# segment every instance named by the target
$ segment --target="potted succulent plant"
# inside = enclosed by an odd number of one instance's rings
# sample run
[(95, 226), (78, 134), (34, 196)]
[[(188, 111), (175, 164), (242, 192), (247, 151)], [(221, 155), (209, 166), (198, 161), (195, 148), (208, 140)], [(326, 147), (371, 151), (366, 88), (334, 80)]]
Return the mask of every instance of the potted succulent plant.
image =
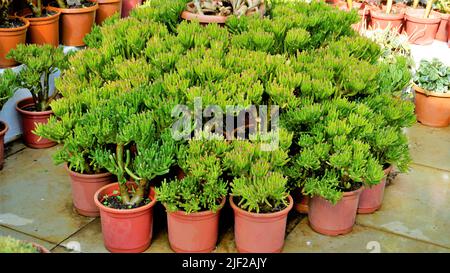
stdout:
[(19, 44), (25, 43), (26, 39), (26, 33), (29, 26), (30, 25), (29, 21), (23, 18), (11, 17), (9, 15), (9, 8), (12, 1), (10, 0), (0, 0), (0, 68), (4, 68), (13, 66), (17, 64), (17, 61), (13, 59), (7, 58), (7, 55), (10, 50), (15, 48)]
[(84, 36), (90, 32), (95, 22), (96, 11), (98, 8), (98, 3), (92, 0), (56, 0), (56, 2), (51, 3), (47, 9), (61, 12), (60, 21), (60, 35), (61, 43), (66, 46), (84, 46), (85, 44), (83, 40)]
[(287, 179), (282, 172), (283, 166), (289, 161), (288, 150), (292, 140), (292, 135), (286, 132), (279, 134), (280, 145), (278, 149), (268, 150), (262, 149), (261, 139), (269, 139), (265, 137), (250, 137), (251, 141), (233, 141), (230, 150), (225, 155), (223, 160), (225, 168), (229, 170), (233, 178), (231, 185), (231, 195), (229, 200), (235, 216), (235, 222), (234, 226), (236, 246), (239, 252), (268, 253), (282, 252), (286, 229), (287, 216), (293, 205), (293, 198), (288, 194)]
[(117, 13), (121, 14), (122, 6), (122, 1), (124, 0), (97, 0), (99, 7), (96, 13), (96, 18), (95, 20), (97, 25), (101, 25), (106, 19)]
[(234, 15), (238, 17), (258, 13), (263, 17), (265, 13), (265, 5), (264, 0), (227, 0), (223, 1), (207, 0), (195, 0), (188, 3), (185, 10), (181, 15), (182, 18), (186, 20), (198, 20), (201, 24), (215, 23), (224, 24), (226, 21), (228, 16)]
[(185, 174), (185, 178), (162, 183), (161, 187), (156, 189), (158, 199), (167, 209), (168, 236), (171, 247), (175, 252), (182, 252), (195, 253), (200, 252), (207, 253), (215, 249), (218, 236), (220, 210), (225, 204), (227, 192), (227, 183), (221, 179), (222, 173), (221, 158), (226, 151), (228, 145), (223, 136), (202, 134), (190, 140), (187, 147), (181, 145), (178, 155), (178, 165), (182, 167)]
[[(7, 68), (0, 76), (0, 111), (1, 111), (5, 103), (13, 96), (16, 85), (16, 77), (13, 71)], [(0, 120), (0, 170), (4, 169), (3, 168), (4, 162), (4, 138), (8, 130), (8, 125), (4, 122)]]
[(132, 10), (143, 3), (143, 0), (122, 0), (121, 15), (122, 18), (125, 18), (129, 16)]
[(0, 253), (30, 253), (28, 254), (37, 253), (50, 253), (50, 251), (44, 247), (35, 243), (31, 243), (19, 240), (16, 239), (9, 236), (8, 237), (2, 236), (0, 236)]
[(426, 9), (422, 9), (410, 8), (406, 10), (405, 17), (406, 22), (405, 26), (405, 30), (409, 37), (409, 41), (412, 43), (422, 45), (431, 44), (434, 40), (440, 24), (441, 22), (441, 16), (439, 13), (432, 11), (432, 6), (435, 0), (428, 0), (427, 4)]
[(370, 24), (373, 29), (378, 28), (384, 29), (389, 28), (401, 33), (403, 29), (403, 26), (405, 10), (400, 8), (396, 8), (393, 4), (393, 0), (388, 0), (386, 6), (382, 6), (381, 9), (371, 9), (370, 12), (371, 19)]
[(441, 22), (439, 26), (439, 28), (436, 35), (436, 40), (447, 42), (449, 41), (448, 30), (449, 21), (450, 17), (450, 1), (448, 0), (437, 0), (436, 3), (436, 11), (438, 11), (441, 15)]
[(341, 10), (349, 11), (356, 10), (357, 12), (360, 17), (360, 22), (357, 23), (352, 25), (353, 29), (357, 31), (363, 30), (367, 28), (367, 25), (370, 20), (370, 12), (371, 8), (364, 1), (362, 2), (355, 2), (352, 0), (348, 0), (345, 2), (341, 2), (337, 4), (337, 7)]
[(437, 59), (433, 59), (432, 61), (422, 60), (418, 69), (414, 77), (414, 88), (416, 95), (415, 99), (417, 120), (425, 125), (433, 127), (447, 127), (450, 123), (450, 68)]
[(31, 97), (22, 100), (17, 103), (16, 109), (22, 117), (23, 140), (26, 145), (32, 148), (48, 148), (57, 144), (49, 140), (41, 138), (34, 134), (33, 131), (38, 123), (46, 123), (52, 114), (50, 104), (59, 94), (58, 90), (50, 90), (50, 76), (59, 69), (65, 69), (68, 64), (67, 57), (64, 53), (62, 48), (55, 48), (49, 45), (40, 46), (38, 45), (20, 45), (7, 55), (26, 65), (17, 75), (17, 88), (27, 88), (31, 94)]
[(23, 15), (30, 23), (27, 35), (27, 42), (40, 45), (47, 44), (53, 45), (55, 47), (59, 47), (59, 19), (61, 14), (60, 11), (50, 10), (44, 7), (43, 0), (27, 0), (27, 3), (31, 11)]

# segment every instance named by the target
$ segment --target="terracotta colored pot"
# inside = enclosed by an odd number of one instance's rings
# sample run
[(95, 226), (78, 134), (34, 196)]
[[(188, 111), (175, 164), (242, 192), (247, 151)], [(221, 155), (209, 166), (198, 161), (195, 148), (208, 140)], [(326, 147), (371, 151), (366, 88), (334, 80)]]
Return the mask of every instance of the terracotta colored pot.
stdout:
[(294, 207), (296, 211), (302, 214), (307, 214), (309, 209), (308, 205), (309, 203), (309, 196), (307, 196), (303, 195), (300, 189), (298, 189), (294, 191), (293, 195), (294, 203)]
[(9, 128), (7, 124), (1, 121), (0, 122), (0, 170), (2, 170), (4, 165), (4, 138)]
[(448, 45), (450, 48), (450, 17), (449, 20), (447, 24), (447, 28), (448, 38)]
[(441, 20), (440, 14), (435, 12), (431, 12), (429, 18), (422, 18), (423, 14), (426, 11), (423, 9), (407, 9), (405, 15), (406, 22), (405, 26), (405, 30), (409, 38), (409, 42), (420, 45), (424, 45), (431, 44), (434, 40), (440, 24)]
[(16, 106), (16, 109), (19, 113), (22, 119), (22, 123), (23, 139), (25, 145), (31, 148), (39, 149), (48, 148), (56, 145), (57, 143), (44, 138), (42, 138), (34, 134), (32, 131), (34, 131), (37, 123), (47, 124), (49, 117), (54, 114), (52, 110), (40, 112), (28, 111), (26, 108), (34, 106), (34, 102), (32, 98), (27, 98), (19, 101)]
[(43, 246), (33, 242), (31, 244), (41, 253), (51, 253), (47, 248), (43, 247)]
[(447, 26), (449, 23), (450, 14), (439, 13), (441, 14), (441, 20), (436, 36), (436, 40), (442, 41), (444, 42), (448, 42), (448, 31)]
[(22, 44), (26, 42), (26, 33), (28, 28), (30, 24), (29, 21), (23, 18), (19, 18), (25, 23), (25, 25), (17, 28), (0, 28), (0, 68), (12, 67), (19, 63), (12, 59), (6, 58), (6, 54), (7, 55), (11, 49), (15, 49), (18, 44)]
[(335, 205), (334, 205), (325, 199), (319, 196), (316, 196), (310, 199), (308, 217), (311, 228), (317, 232), (325, 235), (334, 236), (350, 233), (355, 222), (360, 195), (364, 187), (352, 192), (345, 192), (342, 199)]
[(97, 3), (91, 7), (81, 8), (63, 9), (55, 7), (48, 7), (49, 10), (61, 11), (60, 22), (60, 33), (61, 43), (66, 46), (84, 46), (85, 44), (83, 40), (86, 34), (90, 33), (91, 29), (95, 22), (96, 10), (99, 8)]
[(216, 246), (218, 235), (219, 221), (220, 211), (225, 204), (226, 198), (224, 197), (221, 204), (220, 209), (216, 212), (209, 211), (187, 214), (181, 211), (173, 212), (167, 212), (168, 230), (168, 235), (171, 248), (178, 253), (208, 253), (214, 250)]
[(121, 17), (123, 18), (128, 17), (131, 12), (136, 6), (141, 5), (143, 1), (141, 0), (122, 0), (122, 6)]
[(106, 195), (112, 196), (114, 191), (119, 191), (119, 183), (115, 183), (104, 186), (95, 193), (94, 200), (97, 206), (100, 210), (101, 224), (105, 247), (111, 252), (124, 253), (137, 253), (145, 251), (150, 246), (152, 237), (153, 225), (153, 208), (157, 201), (154, 189), (152, 187), (149, 196), (151, 202), (144, 206), (138, 208), (121, 210), (110, 208), (105, 206), (101, 203), (101, 199)]
[(234, 212), (235, 226), (234, 224), (235, 240), (237, 250), (242, 253), (277, 253), (281, 252), (283, 247), (285, 238), (287, 217), (289, 212), (293, 206), (293, 200), (291, 196), (289, 196), (289, 203), (288, 207), (281, 211), (273, 213), (252, 213), (239, 208), (233, 201), (233, 197), (230, 195), (230, 204)]
[(97, 25), (101, 25), (106, 19), (112, 16), (116, 13), (121, 13), (122, 7), (122, 0), (98, 0), (98, 3), (99, 7), (96, 13), (96, 23)]
[(365, 187), (360, 196), (360, 198), (357, 212), (360, 214), (370, 214), (378, 210), (382, 205), (386, 183), (387, 176), (388, 176), (392, 169), (392, 166), (390, 166), (384, 170), (385, 175), (379, 184), (373, 186), (369, 188)]
[(48, 44), (52, 45), (55, 47), (59, 47), (59, 20), (61, 13), (57, 10), (55, 14), (47, 17), (36, 18), (30, 17), (33, 13), (29, 13), (25, 15), (26, 19), (30, 22), (30, 24), (27, 35), (27, 42), (29, 43), (41, 45)]
[(415, 102), (415, 110), (418, 121), (425, 125), (432, 127), (447, 127), (450, 123), (450, 93), (441, 94), (433, 92), (428, 92), (416, 85), (413, 85), (414, 90), (416, 91)]
[(404, 11), (398, 11), (398, 13), (392, 14), (386, 14), (385, 11), (379, 10), (371, 10), (370, 13), (371, 17), (371, 21), (370, 24), (373, 29), (384, 29), (389, 28), (394, 30), (394, 29), (399, 33), (403, 32), (402, 31), (404, 19)]
[(94, 201), (94, 196), (97, 191), (101, 188), (115, 181), (115, 176), (109, 173), (95, 174), (81, 174), (73, 171), (68, 168), (67, 164), (63, 165), (69, 174), (71, 180), (72, 192), (73, 203), (75, 208), (79, 214), (84, 216), (91, 217), (98, 217), (100, 213), (98, 208)]

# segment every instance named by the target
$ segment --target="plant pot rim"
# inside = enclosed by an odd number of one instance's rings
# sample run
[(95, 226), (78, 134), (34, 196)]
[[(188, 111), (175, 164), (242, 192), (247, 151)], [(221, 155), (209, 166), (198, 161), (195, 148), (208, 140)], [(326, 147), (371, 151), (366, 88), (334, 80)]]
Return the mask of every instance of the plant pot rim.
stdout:
[(446, 98), (450, 98), (450, 92), (446, 93), (438, 93), (433, 91), (429, 91), (422, 88), (415, 83), (413, 83), (413, 89), (417, 92), (423, 94), (427, 96), (437, 97)]
[(84, 174), (73, 171), (68, 167), (68, 163), (67, 162), (64, 164), (64, 168), (68, 171), (70, 175), (74, 177), (87, 178), (95, 179), (98, 178), (103, 178), (107, 177), (112, 176), (112, 174), (108, 172), (96, 174)]
[(261, 213), (249, 212), (241, 208), (236, 204), (233, 201), (234, 196), (230, 195), (229, 200), (230, 204), (234, 211), (238, 212), (249, 217), (256, 218), (273, 218), (287, 214), (293, 207), (293, 203), (294, 203), (293, 199), (291, 195), (288, 195), (289, 203), (287, 207), (280, 211), (269, 213)]
[(422, 18), (422, 14), (426, 11), (423, 9), (407, 9), (405, 12), (405, 19), (412, 22), (426, 24), (433, 24), (440, 23), (441, 19), (441, 15), (437, 12), (433, 11), (430, 12), (430, 17), (428, 18)]
[(184, 211), (180, 211), (182, 210), (172, 212), (168, 211), (167, 212), (167, 208), (165, 204), (163, 204), (166, 209), (167, 213), (171, 214), (175, 216), (182, 217), (190, 217), (194, 218), (207, 216), (217, 214), (224, 206), (227, 198), (224, 196), (219, 207), (216, 212), (210, 211), (212, 210), (196, 212), (191, 213), (187, 213)]
[(48, 6), (47, 9), (52, 10), (59, 11), (63, 14), (72, 14), (89, 13), (95, 11), (99, 8), (99, 6), (98, 2), (94, 1), (90, 1), (95, 3), (96, 4), (89, 7), (75, 8), (61, 8), (52, 6)]
[(21, 18), (23, 18), (29, 21), (31, 23), (29, 24), (38, 23), (48, 23), (49, 21), (53, 21), (51, 22), (58, 20), (61, 14), (61, 11), (57, 10), (53, 10), (46, 8), (45, 9), (56, 12), (57, 13), (50, 16), (44, 17), (26, 17), (33, 14), (32, 12), (28, 12), (22, 15)]
[[(0, 137), (3, 137), (9, 129), (9, 127), (7, 123), (0, 120), (0, 125), (3, 125), (3, 128), (0, 132)], [(0, 128), (1, 130), (2, 126), (0, 126)]]
[(30, 21), (28, 19), (17, 16), (10, 16), (7, 18), (12, 19), (18, 19), (25, 23), (25, 25), (23, 26), (12, 28), (0, 28), (0, 32), (17, 32), (25, 30), (29, 27), (30, 23)]
[(405, 16), (405, 11), (400, 11), (400, 13), (392, 14), (394, 13), (386, 14), (384, 11), (380, 10), (370, 10), (370, 16), (376, 19), (389, 20), (402, 20)]
[(24, 107), (34, 105), (34, 102), (32, 97), (28, 97), (21, 100), (16, 103), (16, 110), (21, 113), (27, 115), (40, 116), (44, 116), (53, 114), (53, 112), (52, 110), (48, 110), (39, 112), (35, 111), (29, 111), (22, 109)]
[[(95, 203), (100, 210), (108, 212), (108, 213), (125, 215), (128, 214), (132, 214), (142, 212), (147, 210), (154, 206), (157, 202), (156, 193), (154, 195), (153, 199), (150, 203), (140, 207), (131, 209), (116, 209), (108, 207), (102, 204), (99, 200), (99, 196), (101, 192), (109, 188), (114, 187), (119, 185), (119, 182), (115, 182), (102, 187), (95, 193), (94, 198)], [(155, 189), (152, 186), (151, 189)]]

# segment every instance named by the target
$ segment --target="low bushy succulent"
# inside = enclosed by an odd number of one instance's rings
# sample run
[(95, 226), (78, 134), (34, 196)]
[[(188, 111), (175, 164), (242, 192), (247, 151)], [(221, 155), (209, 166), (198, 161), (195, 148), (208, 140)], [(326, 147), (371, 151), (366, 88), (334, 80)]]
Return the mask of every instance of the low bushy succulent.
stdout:
[(419, 68), (418, 68), (414, 77), (414, 82), (420, 87), (426, 90), (431, 92), (442, 93), (446, 93), (450, 92), (450, 66), (447, 66), (438, 59), (434, 58), (433, 60), (429, 61), (425, 59), (421, 60)]
[(0, 75), (0, 110), (3, 109), (4, 104), (14, 95), (14, 90), (18, 89), (17, 88), (17, 79), (15, 74), (11, 69), (7, 69), (2, 73)]
[(0, 253), (39, 253), (39, 251), (33, 244), (29, 243), (10, 237), (0, 236)]

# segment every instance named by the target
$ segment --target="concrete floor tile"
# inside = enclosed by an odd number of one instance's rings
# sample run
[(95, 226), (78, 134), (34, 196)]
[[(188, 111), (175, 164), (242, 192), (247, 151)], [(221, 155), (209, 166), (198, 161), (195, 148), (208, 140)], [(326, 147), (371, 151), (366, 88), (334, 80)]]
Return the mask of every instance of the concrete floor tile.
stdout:
[(6, 227), (0, 226), (0, 236), (10, 236), (17, 239), (38, 244), (50, 250), (57, 246), (56, 245), (49, 242), (45, 241), (39, 239), (17, 231), (11, 229)]
[(442, 128), (434, 128), (425, 126), (419, 123), (418, 123), (406, 130), (410, 143), (410, 149), (413, 162), (423, 165), (450, 171), (450, 127)]
[(450, 249), (444, 248), (385, 232), (357, 225), (355, 225), (352, 232), (346, 235), (331, 237), (314, 232), (309, 226), (307, 217), (301, 221), (301, 223), (287, 236), (283, 252), (288, 253), (360, 253), (380, 252), (382, 253), (391, 252), (445, 252), (450, 253)]
[(27, 148), (26, 147), (22, 142), (20, 139), (6, 145), (5, 146), (5, 158), (7, 158), (10, 156), (23, 150)]
[(7, 163), (0, 173), (0, 224), (16, 230), (53, 243), (59, 243), (94, 219), (80, 216), (73, 209), (69, 178), (63, 167), (54, 165), (51, 155), (55, 152), (56, 147), (40, 150), (26, 149), (7, 158)]
[(434, 169), (413, 164), (410, 172), (406, 174), (399, 174), (393, 182), (386, 188), (384, 200), (382, 208), (374, 214), (368, 215), (358, 215), (357, 220), (358, 224), (399, 234), (416, 239), (442, 246), (450, 248), (450, 172), (441, 171)]

